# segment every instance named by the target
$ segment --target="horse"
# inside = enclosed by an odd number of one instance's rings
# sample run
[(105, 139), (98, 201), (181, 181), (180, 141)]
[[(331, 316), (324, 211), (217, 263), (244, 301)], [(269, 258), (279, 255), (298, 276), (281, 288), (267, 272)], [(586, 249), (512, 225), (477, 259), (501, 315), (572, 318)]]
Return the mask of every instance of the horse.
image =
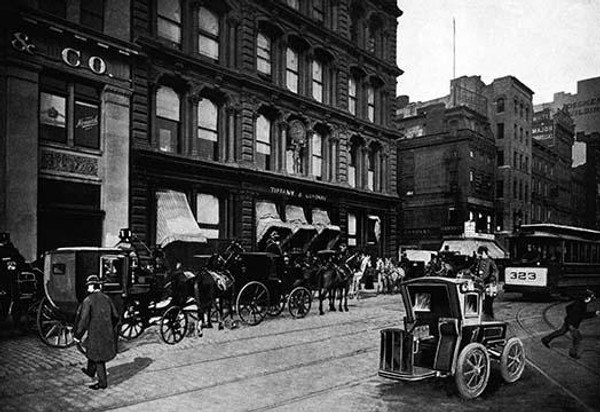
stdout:
[(380, 286), (382, 293), (386, 293), (393, 294), (399, 286), (400, 282), (402, 282), (406, 276), (404, 269), (398, 266), (394, 265), (390, 258), (383, 259), (379, 258), (377, 261), (376, 268), (378, 276), (378, 283)]
[(320, 315), (324, 315), (323, 306), (323, 299), (328, 298), (330, 311), (336, 311), (335, 304), (335, 299), (339, 294), (339, 302), (338, 311), (349, 311), (347, 303), (348, 299), (348, 293), (352, 278), (352, 273), (346, 265), (336, 263), (333, 256), (328, 256), (313, 274), (316, 278), (316, 284), (319, 296), (319, 311)]
[[(363, 253), (358, 255), (353, 255), (348, 261), (349, 266), (352, 271), (352, 279), (349, 286), (349, 294), (351, 298), (356, 297), (356, 299), (359, 299), (360, 283), (365, 273), (371, 266), (371, 257), (368, 255)], [(354, 261), (354, 264), (350, 263)]]

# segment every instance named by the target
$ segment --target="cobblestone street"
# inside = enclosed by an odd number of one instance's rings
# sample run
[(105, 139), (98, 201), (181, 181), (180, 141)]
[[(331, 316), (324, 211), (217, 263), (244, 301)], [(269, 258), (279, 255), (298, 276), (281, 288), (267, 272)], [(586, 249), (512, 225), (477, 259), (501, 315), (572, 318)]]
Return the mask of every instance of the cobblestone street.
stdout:
[[(188, 337), (176, 346), (163, 344), (154, 326), (136, 340), (122, 343), (119, 355), (109, 365), (109, 390), (97, 392), (86, 388), (91, 381), (79, 371), (85, 359), (74, 347), (62, 350), (47, 347), (35, 336), (3, 336), (0, 345), (0, 395), (3, 411), (154, 410), (255, 410), (417, 410), (425, 407), (429, 410), (507, 410), (526, 410), (535, 405), (544, 410), (594, 410), (600, 376), (600, 357), (597, 351), (599, 323), (588, 323), (584, 329), (584, 350), (582, 359), (575, 361), (565, 356), (569, 341), (558, 339), (552, 349), (544, 348), (537, 338), (551, 329), (543, 319), (559, 324), (564, 306), (562, 302), (526, 304), (518, 300), (498, 302), (498, 315), (512, 318), (511, 331), (523, 339), (530, 364), (521, 380), (510, 385), (490, 380), (490, 386), (480, 401), (463, 402), (442, 379), (405, 384), (377, 377), (379, 342), (379, 330), (384, 327), (401, 325), (402, 312), (400, 295), (351, 300), (350, 313), (329, 313), (319, 317), (314, 309), (306, 319), (295, 320), (286, 314), (253, 327), (241, 327), (230, 330), (206, 330), (203, 338)], [(566, 378), (566, 371), (581, 378), (576, 380)]]

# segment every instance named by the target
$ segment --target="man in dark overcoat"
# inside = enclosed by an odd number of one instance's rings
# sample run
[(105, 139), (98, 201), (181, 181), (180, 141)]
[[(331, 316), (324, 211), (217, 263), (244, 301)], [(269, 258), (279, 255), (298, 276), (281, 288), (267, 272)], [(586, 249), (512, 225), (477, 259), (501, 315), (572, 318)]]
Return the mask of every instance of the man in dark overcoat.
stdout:
[(493, 302), (496, 295), (495, 285), (498, 278), (499, 272), (497, 265), (489, 255), (488, 248), (485, 246), (480, 246), (477, 250), (477, 260), (473, 269), (474, 276), (483, 283), (485, 292), (483, 303), (483, 314), (489, 320), (494, 319)]
[(80, 306), (77, 315), (76, 322), (75, 339), (79, 343), (87, 330), (88, 336), (84, 344), (88, 360), (87, 367), (81, 370), (92, 379), (97, 374), (98, 382), (89, 387), (94, 390), (105, 389), (107, 384), (106, 362), (113, 359), (116, 355), (116, 336), (114, 327), (119, 319), (118, 313), (111, 299), (101, 291), (101, 284), (97, 275), (90, 275), (85, 282), (89, 293)]
[(572, 345), (568, 355), (575, 359), (580, 359), (580, 348), (582, 340), (582, 336), (579, 329), (582, 320), (600, 315), (600, 311), (590, 312), (587, 311), (587, 306), (595, 297), (594, 291), (586, 290), (585, 295), (576, 299), (566, 307), (566, 315), (562, 326), (557, 330), (542, 338), (541, 340), (544, 345), (549, 348), (550, 342), (555, 338), (564, 335), (568, 332), (570, 332), (572, 339)]

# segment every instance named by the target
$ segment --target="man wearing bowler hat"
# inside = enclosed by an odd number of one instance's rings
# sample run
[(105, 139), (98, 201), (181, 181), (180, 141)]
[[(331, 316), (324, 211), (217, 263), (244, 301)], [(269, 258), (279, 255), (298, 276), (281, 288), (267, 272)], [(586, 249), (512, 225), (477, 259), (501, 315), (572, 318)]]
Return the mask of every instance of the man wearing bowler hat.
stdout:
[(83, 372), (91, 378), (98, 376), (98, 382), (89, 387), (95, 390), (107, 388), (106, 362), (113, 359), (116, 355), (116, 338), (114, 328), (119, 319), (118, 313), (110, 298), (101, 291), (101, 283), (97, 275), (89, 275), (86, 281), (88, 295), (81, 304), (77, 313), (75, 339), (79, 343), (87, 330), (88, 336), (83, 345), (86, 349), (87, 367), (82, 368)]

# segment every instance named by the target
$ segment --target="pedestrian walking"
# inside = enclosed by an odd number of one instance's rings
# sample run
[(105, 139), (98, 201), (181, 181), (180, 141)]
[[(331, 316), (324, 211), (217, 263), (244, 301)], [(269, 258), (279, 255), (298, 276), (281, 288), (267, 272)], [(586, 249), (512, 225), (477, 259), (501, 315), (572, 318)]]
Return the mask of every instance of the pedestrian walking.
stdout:
[(569, 331), (572, 339), (572, 345), (569, 351), (569, 356), (575, 359), (580, 359), (580, 348), (582, 340), (582, 336), (579, 330), (580, 323), (584, 319), (591, 318), (595, 316), (600, 316), (600, 311), (590, 312), (587, 311), (587, 304), (596, 298), (592, 290), (586, 290), (584, 296), (576, 299), (566, 307), (566, 314), (562, 326), (558, 329), (541, 339), (543, 345), (549, 348), (550, 347), (550, 343), (554, 338), (565, 335)]
[(499, 271), (493, 259), (489, 256), (489, 252), (487, 246), (480, 246), (477, 250), (477, 258), (473, 272), (476, 278), (483, 283), (484, 289), (483, 313), (487, 320), (494, 320), (493, 302), (497, 294), (496, 282), (498, 277)]
[(117, 310), (109, 297), (101, 291), (101, 283), (97, 275), (89, 275), (86, 281), (88, 295), (79, 307), (76, 319), (76, 328), (74, 336), (77, 343), (79, 343), (87, 331), (87, 339), (83, 344), (86, 350), (87, 364), (82, 370), (86, 375), (92, 378), (98, 375), (98, 382), (88, 387), (95, 390), (107, 388), (107, 381), (106, 362), (111, 360), (117, 355), (115, 326), (118, 322), (119, 318)]

